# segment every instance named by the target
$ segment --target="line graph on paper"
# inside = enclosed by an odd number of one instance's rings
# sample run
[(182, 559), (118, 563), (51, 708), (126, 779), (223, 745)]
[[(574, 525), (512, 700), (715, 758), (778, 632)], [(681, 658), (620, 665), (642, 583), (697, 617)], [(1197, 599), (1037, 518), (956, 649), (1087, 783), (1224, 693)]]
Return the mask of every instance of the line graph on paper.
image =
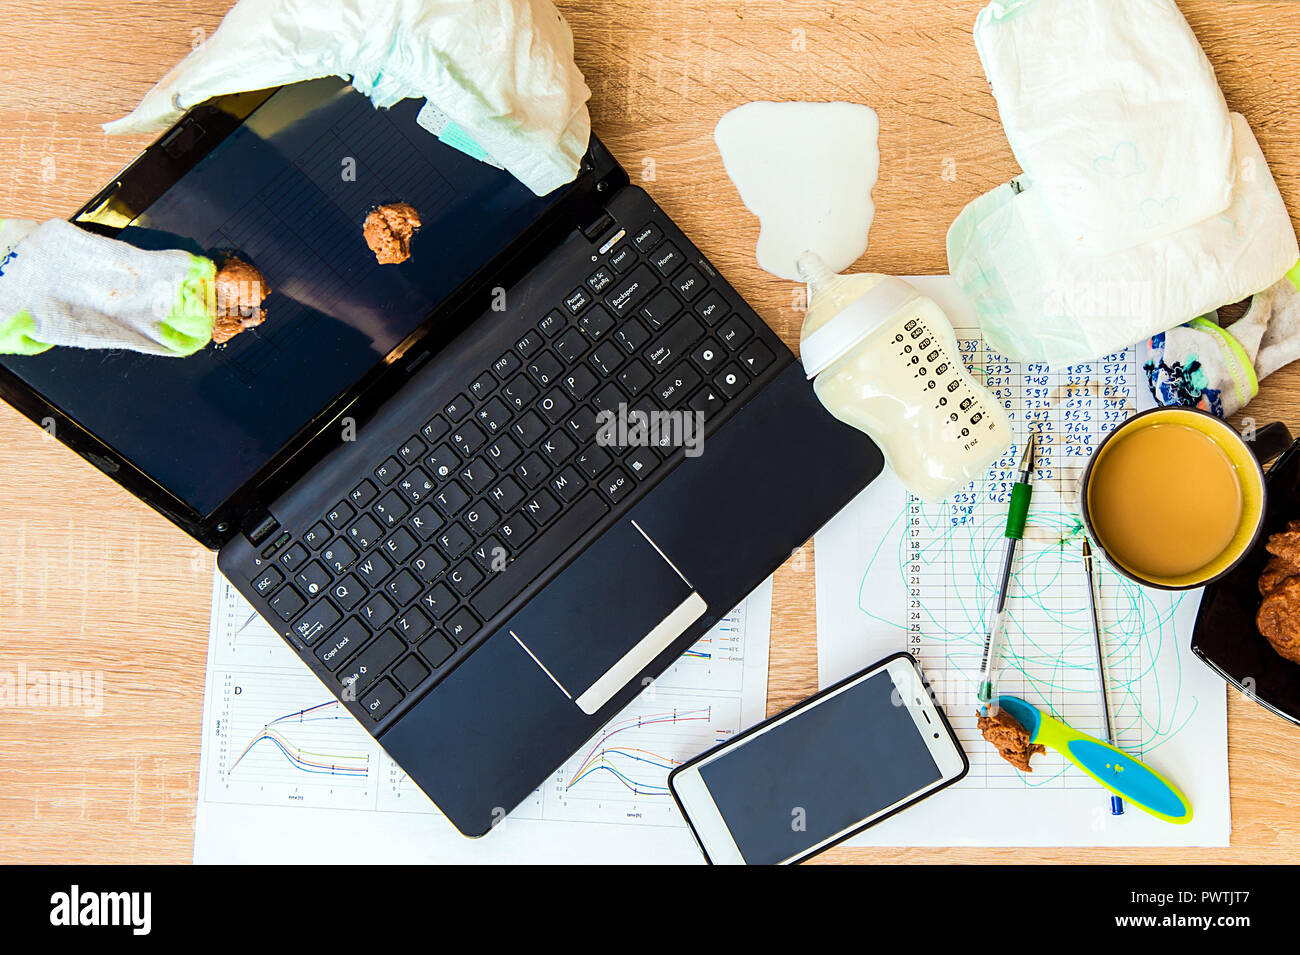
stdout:
[[(1021, 696), (1084, 732), (1102, 735), (1102, 718), (1081, 545), (1084, 530), (1075, 505), (1078, 483), (1090, 454), (1108, 432), (1132, 413), (1139, 370), (1133, 349), (1094, 362), (1056, 370), (1044, 365), (1012, 363), (972, 335), (959, 341), (966, 362), (1006, 408), (1019, 439), (983, 480), (937, 506), (905, 494), (897, 510), (879, 518), (858, 591), (858, 608), (879, 624), (902, 629), (907, 647), (939, 690), (947, 711), (972, 762), (972, 773), (960, 785), (976, 788), (1088, 788), (1092, 784), (1052, 753), (1036, 758), (1033, 775), (1019, 774), (984, 745), (975, 724), (973, 689), (998, 583), (1009, 495), (1023, 441), (1034, 431), (1039, 449), (1034, 495), (1025, 539), (1019, 548), (1010, 597), (1010, 617), (999, 651), (999, 691)], [(1104, 627), (1108, 685), (1117, 744), (1137, 756), (1150, 755), (1191, 720), (1197, 702), (1177, 692), (1181, 679), (1174, 620), (1183, 597), (1140, 588), (1098, 560), (1099, 602)], [(881, 594), (902, 595), (903, 615), (894, 601), (881, 602)]]
[[(204, 748), (206, 800), (231, 803), (360, 809), (436, 815), (438, 810), (341, 705), (334, 702), (315, 677), (226, 581), (217, 581), (214, 593), (207, 741)], [(670, 769), (762, 717), (766, 680), (766, 638), (756, 656), (747, 653), (748, 601), (732, 611), (550, 779), (510, 814), (512, 819), (595, 822), (681, 826), (665, 784)], [(762, 635), (768, 626), (763, 607)]]

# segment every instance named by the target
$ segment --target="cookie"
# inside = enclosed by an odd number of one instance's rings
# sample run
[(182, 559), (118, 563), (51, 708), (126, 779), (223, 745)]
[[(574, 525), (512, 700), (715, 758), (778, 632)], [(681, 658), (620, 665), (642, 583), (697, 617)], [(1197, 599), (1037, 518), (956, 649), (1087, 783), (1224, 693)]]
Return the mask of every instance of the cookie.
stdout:
[(988, 715), (977, 714), (977, 724), (986, 741), (995, 747), (1002, 758), (1023, 772), (1032, 772), (1029, 760), (1033, 755), (1046, 753), (1044, 745), (1031, 743), (1029, 734), (1024, 727), (1005, 710), (999, 710)]
[(1294, 525), (1299, 522), (1292, 522), (1292, 529), (1270, 536), (1266, 544), (1266, 548), (1269, 553), (1295, 565), (1300, 565), (1300, 529), (1296, 529)]
[(379, 264), (399, 264), (409, 259), (412, 235), (421, 225), (420, 215), (413, 207), (405, 203), (396, 203), (381, 206), (371, 211), (364, 222), (363, 233), (368, 246), (375, 254)]
[(1280, 656), (1295, 663), (1300, 663), (1300, 576), (1292, 576), (1280, 582), (1265, 598), (1257, 616), (1257, 624), (1260, 632), (1269, 642)]
[(1275, 589), (1278, 584), (1291, 577), (1300, 576), (1300, 567), (1281, 557), (1273, 556), (1269, 560), (1260, 576), (1258, 584), (1261, 596), (1267, 596)]
[(215, 275), (216, 318), (212, 339), (215, 344), (224, 344), (244, 331), (262, 324), (266, 318), (262, 303), (271, 292), (258, 269), (239, 259), (231, 256)]

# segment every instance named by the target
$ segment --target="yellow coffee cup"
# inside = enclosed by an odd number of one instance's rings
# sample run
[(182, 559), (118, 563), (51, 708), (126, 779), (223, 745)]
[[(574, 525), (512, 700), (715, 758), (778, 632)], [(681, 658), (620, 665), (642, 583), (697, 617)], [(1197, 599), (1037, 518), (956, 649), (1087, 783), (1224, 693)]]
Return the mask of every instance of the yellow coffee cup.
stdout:
[(1266, 508), (1266, 487), (1261, 462), (1272, 454), (1263, 447), (1290, 443), (1282, 425), (1271, 425), (1257, 433), (1262, 438), (1254, 449), (1228, 424), (1211, 414), (1191, 408), (1159, 408), (1135, 415), (1114, 429), (1100, 444), (1087, 464), (1079, 494), (1084, 524), (1094, 545), (1118, 571), (1141, 584), (1169, 590), (1184, 590), (1202, 586), (1230, 572), (1251, 550), (1261, 534)]

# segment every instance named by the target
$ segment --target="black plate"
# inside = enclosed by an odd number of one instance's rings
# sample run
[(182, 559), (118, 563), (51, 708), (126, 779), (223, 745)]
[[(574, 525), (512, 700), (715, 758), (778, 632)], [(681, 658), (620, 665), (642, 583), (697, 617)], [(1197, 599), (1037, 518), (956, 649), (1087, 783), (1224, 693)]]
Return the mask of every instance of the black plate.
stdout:
[(1263, 532), (1250, 555), (1229, 574), (1205, 589), (1191, 644), (1194, 653), (1248, 697), (1287, 720), (1300, 726), (1300, 666), (1279, 656), (1257, 629), (1255, 619), (1262, 601), (1258, 588), (1259, 577), (1269, 557), (1264, 545), (1269, 535), (1286, 529), (1289, 522), (1300, 518), (1300, 441), (1296, 442), (1269, 468), (1267, 514)]

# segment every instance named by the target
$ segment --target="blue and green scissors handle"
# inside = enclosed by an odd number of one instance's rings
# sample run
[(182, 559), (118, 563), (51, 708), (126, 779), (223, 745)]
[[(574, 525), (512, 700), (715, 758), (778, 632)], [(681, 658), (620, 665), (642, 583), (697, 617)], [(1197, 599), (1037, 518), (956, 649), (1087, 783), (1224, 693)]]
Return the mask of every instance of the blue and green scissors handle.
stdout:
[(1112, 792), (1157, 818), (1175, 824), (1188, 824), (1194, 816), (1191, 804), (1174, 784), (1159, 773), (1113, 746), (1072, 728), (1019, 698), (1003, 695), (993, 702), (1021, 724), (1030, 735), (1031, 741), (1055, 750), (1094, 780)]

